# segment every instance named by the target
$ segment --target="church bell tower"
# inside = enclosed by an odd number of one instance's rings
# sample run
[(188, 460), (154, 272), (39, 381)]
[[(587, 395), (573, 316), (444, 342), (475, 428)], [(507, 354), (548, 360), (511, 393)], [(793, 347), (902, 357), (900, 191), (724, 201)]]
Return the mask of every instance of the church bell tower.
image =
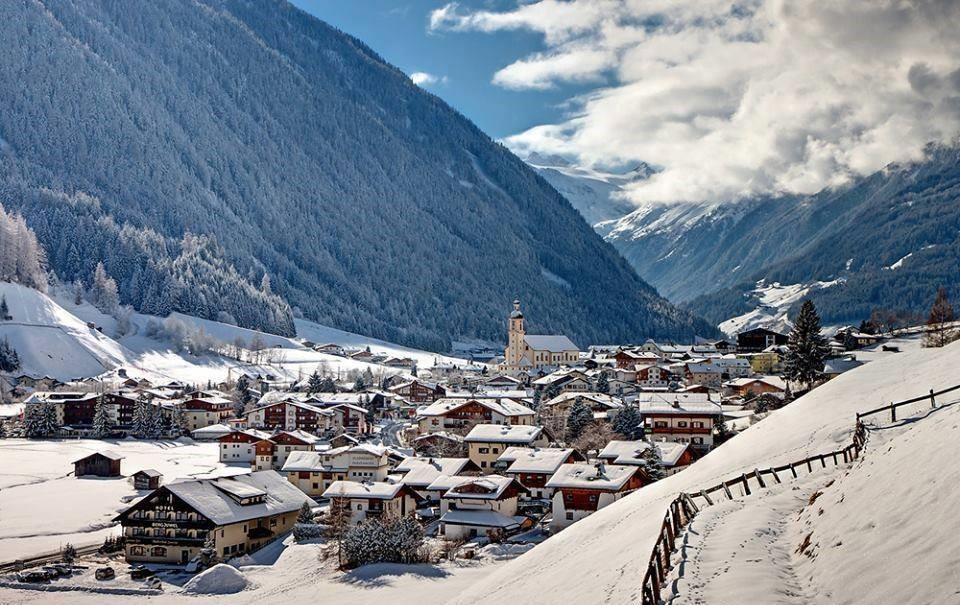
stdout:
[(525, 330), (524, 323), (524, 317), (520, 309), (520, 301), (515, 299), (513, 302), (513, 310), (510, 316), (508, 326), (508, 344), (505, 354), (505, 360), (507, 365), (511, 367), (517, 367), (523, 354)]

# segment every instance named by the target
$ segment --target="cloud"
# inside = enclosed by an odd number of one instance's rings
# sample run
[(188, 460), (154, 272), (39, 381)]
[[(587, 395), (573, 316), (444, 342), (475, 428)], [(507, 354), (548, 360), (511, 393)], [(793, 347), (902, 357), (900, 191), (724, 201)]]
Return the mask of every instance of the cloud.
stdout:
[(954, 32), (960, 17), (960, 3), (946, 0), (852, 0), (832, 4), (813, 0), (744, 0), (735, 4), (718, 0), (543, 0), (531, 3), (518, 1), (513, 9), (500, 12), (465, 10), (454, 2), (431, 13), (431, 30), (489, 32), (520, 29), (543, 34), (545, 49), (516, 59), (493, 74), (493, 83), (510, 89), (547, 89), (570, 83), (596, 83), (595, 90), (569, 100), (570, 113), (562, 123), (540, 125), (507, 138), (505, 142), (521, 155), (533, 152), (567, 155), (586, 165), (615, 165), (643, 161), (663, 168), (648, 180), (633, 184), (627, 195), (636, 202), (715, 201), (761, 194), (812, 193), (882, 168), (890, 162), (920, 159), (928, 142), (954, 143), (960, 131), (960, 39)]
[(413, 72), (409, 76), (413, 83), (419, 86), (424, 87), (439, 84), (444, 84), (448, 81), (446, 76), (438, 76), (425, 72)]

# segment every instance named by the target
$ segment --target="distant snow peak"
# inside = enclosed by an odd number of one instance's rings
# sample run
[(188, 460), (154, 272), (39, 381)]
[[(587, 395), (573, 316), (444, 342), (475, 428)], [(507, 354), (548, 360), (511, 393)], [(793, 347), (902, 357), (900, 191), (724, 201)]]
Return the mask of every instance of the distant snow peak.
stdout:
[(787, 332), (794, 326), (787, 316), (791, 307), (812, 292), (832, 287), (843, 282), (843, 277), (828, 281), (817, 281), (804, 284), (796, 284), (784, 285), (778, 282), (768, 284), (762, 279), (756, 283), (756, 288), (748, 294), (757, 300), (757, 307), (744, 314), (727, 320), (719, 324), (718, 328), (727, 335), (732, 336), (743, 331), (761, 327), (783, 333)]

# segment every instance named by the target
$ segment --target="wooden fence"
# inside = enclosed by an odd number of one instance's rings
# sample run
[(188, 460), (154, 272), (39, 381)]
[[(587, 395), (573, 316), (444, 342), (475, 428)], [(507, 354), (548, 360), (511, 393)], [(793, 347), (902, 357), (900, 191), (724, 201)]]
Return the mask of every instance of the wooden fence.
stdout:
[(852, 443), (841, 449), (779, 466), (754, 470), (695, 493), (682, 493), (670, 503), (646, 568), (642, 586), (642, 605), (659, 605), (660, 593), (671, 567), (670, 557), (683, 530), (699, 511), (696, 498), (702, 499), (701, 505), (708, 506), (714, 504), (711, 495), (720, 492), (728, 499), (734, 498), (731, 488), (740, 487), (744, 495), (751, 495), (750, 478), (762, 489), (767, 486), (764, 476), (772, 479), (774, 484), (782, 483), (781, 474), (789, 473), (792, 478), (798, 478), (797, 469), (804, 470), (809, 474), (817, 470), (827, 469), (828, 463), (836, 466), (842, 463), (850, 463), (860, 457), (867, 441), (867, 430), (863, 418), (885, 412), (890, 412), (891, 422), (897, 422), (897, 408), (929, 400), (931, 409), (937, 407), (937, 397), (960, 389), (958, 385), (936, 392), (930, 390), (929, 394), (880, 407), (857, 414)]

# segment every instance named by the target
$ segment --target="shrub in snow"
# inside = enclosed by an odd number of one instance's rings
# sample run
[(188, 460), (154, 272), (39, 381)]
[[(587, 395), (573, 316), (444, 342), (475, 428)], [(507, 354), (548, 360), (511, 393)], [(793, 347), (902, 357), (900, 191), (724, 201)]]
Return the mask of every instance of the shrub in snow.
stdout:
[(306, 524), (302, 523), (295, 523), (293, 530), (294, 539), (298, 542), (303, 542), (311, 540), (315, 540), (323, 537), (326, 528), (325, 527), (315, 523), (310, 523)]
[(199, 574), (186, 583), (183, 588), (183, 592), (189, 594), (232, 594), (242, 591), (248, 586), (248, 582), (243, 573), (231, 566), (220, 563)]
[(412, 516), (394, 520), (384, 520), (372, 519), (364, 522), (349, 531), (343, 539), (343, 550), (348, 563), (355, 566), (381, 562), (412, 563), (424, 561), (423, 545), (424, 533), (422, 527)]

